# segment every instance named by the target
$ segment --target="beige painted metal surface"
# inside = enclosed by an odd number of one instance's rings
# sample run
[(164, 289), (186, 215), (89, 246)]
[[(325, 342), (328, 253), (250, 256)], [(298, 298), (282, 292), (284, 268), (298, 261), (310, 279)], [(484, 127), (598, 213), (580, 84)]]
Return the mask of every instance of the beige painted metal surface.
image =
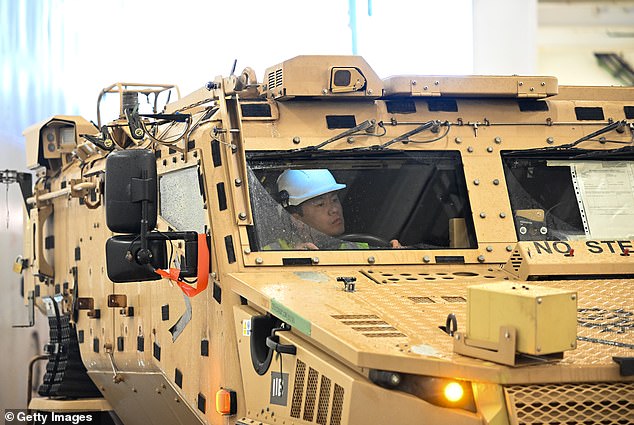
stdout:
[[(573, 413), (552, 414), (555, 422), (581, 421), (595, 417), (591, 405), (606, 399), (611, 420), (632, 422), (634, 377), (624, 374), (612, 357), (633, 358), (632, 238), (628, 233), (616, 238), (592, 237), (592, 226), (573, 223), (559, 229), (552, 217), (561, 213), (560, 200), (580, 209), (575, 193), (562, 191), (557, 179), (574, 180), (562, 157), (578, 150), (596, 155), (626, 154), (612, 181), (624, 182), (630, 153), (614, 149), (632, 146), (632, 88), (559, 88), (554, 77), (396, 77), (381, 81), (360, 57), (301, 56), (269, 68), (259, 84), (252, 69), (215, 81), (163, 109), (174, 116), (143, 117), (143, 138), (135, 139), (125, 116), (112, 123), (106, 139), (80, 139), (40, 157), (37, 149), (48, 144), (47, 131), (59, 129), (61, 120), (78, 135), (87, 122), (79, 117), (58, 117), (28, 129), (29, 167), (41, 159), (45, 168), (35, 186), (25, 226), (24, 255), (25, 302), (32, 293), (39, 311), (54, 299), (77, 333), (80, 358), (98, 389), (124, 423), (309, 424), (414, 423), (424, 417), (430, 423), (490, 424), (535, 423), (540, 395), (570, 401), (583, 400)], [(194, 179), (158, 192), (158, 232), (185, 231), (192, 218), (209, 239), (210, 260), (207, 290), (188, 298), (174, 281), (114, 282), (109, 279), (104, 243), (115, 234), (106, 227), (105, 165), (109, 146), (117, 150), (150, 149), (157, 158), (157, 179), (193, 169)], [(328, 168), (348, 185), (342, 199), (356, 207), (347, 211), (347, 224), (362, 216), (373, 225), (363, 231), (393, 236), (390, 226), (402, 223), (401, 248), (324, 244), (320, 250), (271, 248), (265, 237), (287, 219), (276, 198), (275, 178), (287, 168)], [(494, 345), (502, 326), (510, 326), (517, 344), (504, 346), (512, 358), (509, 363), (473, 353), (462, 355), (453, 348), (458, 335)], [(216, 391), (235, 391), (235, 411), (227, 415), (215, 410)], [(251, 325), (267, 314), (274, 325), (288, 324), (268, 341)], [(514, 361), (517, 355), (536, 355), (541, 351), (560, 355), (557, 360), (529, 365)], [(533, 286), (538, 293), (524, 298), (510, 296), (494, 286)], [(186, 252), (181, 240), (166, 244), (172, 268)], [(463, 397), (454, 403), (443, 393), (450, 382), (462, 388)], [(519, 197), (517, 180), (528, 185), (540, 177), (541, 187)], [(257, 350), (270, 354), (270, 365), (257, 373)], [(518, 308), (529, 311), (526, 319), (508, 323)], [(446, 229), (446, 236), (425, 240), (440, 229)], [(428, 191), (415, 189), (426, 177)], [(535, 160), (544, 152), (558, 159)], [(536, 204), (543, 198), (551, 200), (548, 208)], [(279, 215), (264, 221), (272, 210)]]

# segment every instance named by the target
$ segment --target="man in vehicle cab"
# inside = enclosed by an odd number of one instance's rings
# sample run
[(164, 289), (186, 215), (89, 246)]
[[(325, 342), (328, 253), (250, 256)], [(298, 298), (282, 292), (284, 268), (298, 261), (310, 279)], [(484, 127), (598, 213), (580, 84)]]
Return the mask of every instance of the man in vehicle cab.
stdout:
[[(286, 170), (277, 178), (278, 197), (281, 204), (290, 215), (299, 235), (299, 242), (291, 243), (282, 239), (268, 245), (264, 249), (272, 250), (299, 249), (312, 250), (321, 249), (318, 242), (320, 233), (336, 239), (345, 233), (345, 222), (339, 192), (347, 186), (337, 182), (329, 170), (325, 169), (302, 169), (300, 170)], [(362, 242), (353, 242), (343, 240), (335, 249), (369, 249), (369, 244)], [(393, 247), (401, 247), (397, 240), (392, 240), (389, 244)]]

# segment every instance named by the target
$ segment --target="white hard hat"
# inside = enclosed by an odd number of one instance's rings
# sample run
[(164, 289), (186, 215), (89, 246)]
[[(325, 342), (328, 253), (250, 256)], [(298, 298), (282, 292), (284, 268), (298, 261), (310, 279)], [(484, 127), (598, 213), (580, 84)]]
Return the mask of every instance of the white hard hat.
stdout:
[(306, 169), (304, 170), (286, 170), (277, 179), (278, 190), (282, 198), (282, 202), (284, 206), (296, 206), (309, 199), (334, 191), (341, 190), (347, 185), (338, 183), (328, 169)]

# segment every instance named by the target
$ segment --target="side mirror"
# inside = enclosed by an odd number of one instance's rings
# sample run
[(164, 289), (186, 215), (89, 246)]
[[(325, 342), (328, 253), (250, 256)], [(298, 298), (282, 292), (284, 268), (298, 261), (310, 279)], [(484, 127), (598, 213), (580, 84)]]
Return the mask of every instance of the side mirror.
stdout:
[(157, 180), (156, 157), (152, 151), (143, 148), (112, 152), (107, 158), (105, 176), (105, 194), (106, 220), (108, 228), (112, 231), (118, 233), (139, 234), (143, 233), (142, 228), (143, 208), (147, 205), (147, 227), (144, 231), (150, 231), (155, 228), (157, 220)]
[(149, 264), (152, 266), (142, 265), (134, 261), (141, 249), (141, 242), (138, 236), (130, 235), (118, 235), (107, 240), (106, 247), (107, 271), (108, 276), (111, 281), (117, 283), (156, 280), (163, 278), (152, 270), (168, 268), (168, 263), (167, 250), (165, 240), (156, 239), (148, 240), (148, 249), (153, 253)]

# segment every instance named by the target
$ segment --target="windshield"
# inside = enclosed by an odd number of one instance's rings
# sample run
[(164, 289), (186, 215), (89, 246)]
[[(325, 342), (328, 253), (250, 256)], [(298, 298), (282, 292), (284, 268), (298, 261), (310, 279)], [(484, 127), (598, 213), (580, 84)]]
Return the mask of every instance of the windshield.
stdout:
[(543, 240), (561, 240), (615, 238), (631, 238), (634, 234), (634, 162), (629, 158), (625, 160), (614, 160), (593, 156), (581, 156), (561, 159), (554, 155), (543, 155), (539, 157), (522, 156), (521, 151), (503, 156), (504, 168), (518, 239), (522, 241)]
[(255, 232), (250, 232), (251, 244), (261, 250), (312, 249), (386, 249), (394, 246), (395, 240), (402, 249), (423, 249), (473, 248), (477, 246), (460, 155), (456, 152), (338, 152), (328, 151), (296, 154), (285, 152), (252, 152), (248, 154), (251, 202), (253, 208)]

